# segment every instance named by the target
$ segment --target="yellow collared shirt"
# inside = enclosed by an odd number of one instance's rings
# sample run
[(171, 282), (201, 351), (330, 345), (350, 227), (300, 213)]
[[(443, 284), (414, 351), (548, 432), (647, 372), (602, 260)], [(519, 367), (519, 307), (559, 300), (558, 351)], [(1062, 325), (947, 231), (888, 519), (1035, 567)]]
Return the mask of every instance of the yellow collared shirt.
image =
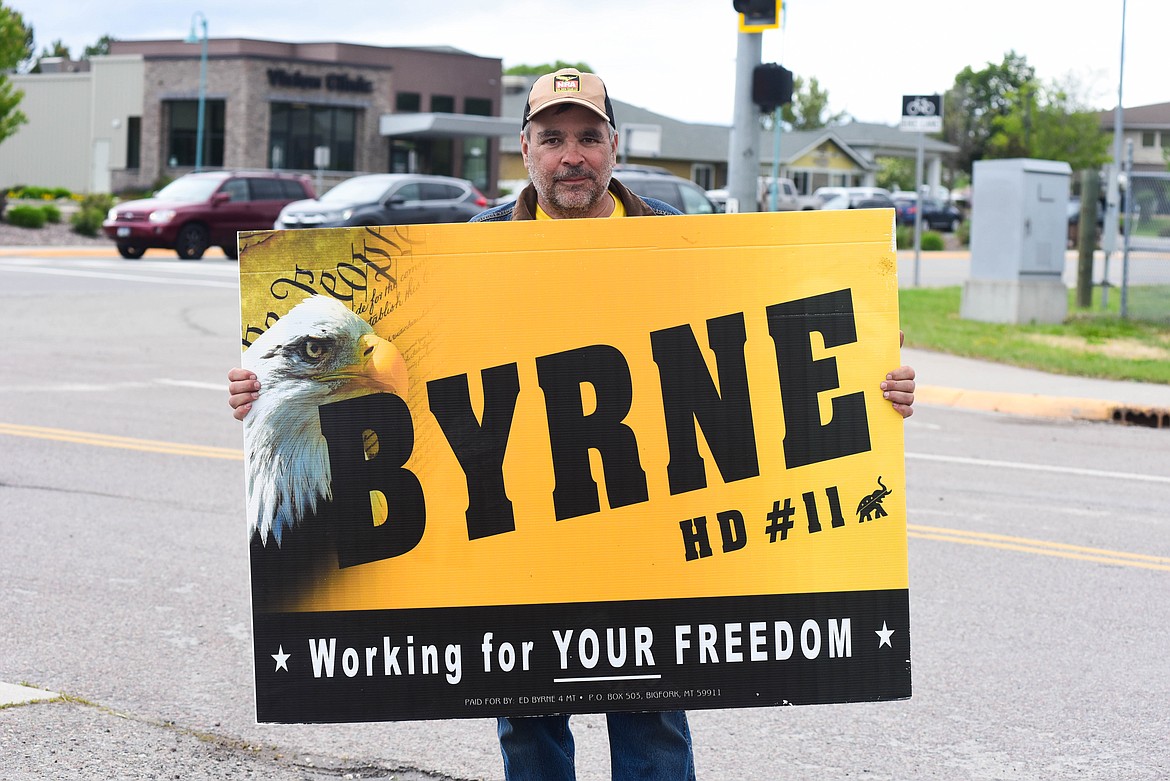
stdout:
[[(612, 213), (607, 217), (612, 218), (623, 217), (627, 215), (625, 209), (620, 199), (617, 199), (611, 191), (608, 195), (613, 200), (614, 206)], [(545, 220), (552, 219), (537, 203), (535, 216), (537, 220)]]

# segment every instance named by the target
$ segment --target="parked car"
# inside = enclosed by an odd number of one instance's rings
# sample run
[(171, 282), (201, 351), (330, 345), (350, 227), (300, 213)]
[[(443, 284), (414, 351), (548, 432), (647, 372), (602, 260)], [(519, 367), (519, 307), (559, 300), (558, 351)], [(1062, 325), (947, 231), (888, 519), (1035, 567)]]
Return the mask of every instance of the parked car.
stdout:
[(339, 183), (319, 198), (293, 202), (282, 209), (273, 226), (278, 229), (448, 223), (466, 222), (488, 207), (488, 199), (469, 181), (453, 177), (419, 174), (370, 174), (356, 176)]
[(830, 197), (822, 206), (822, 210), (877, 208), (895, 208), (894, 202), (886, 195), (879, 193), (871, 193), (861, 192), (851, 193), (847, 192)]
[(813, 192), (812, 197), (819, 200), (823, 206), (829, 200), (840, 195), (847, 195), (854, 199), (865, 196), (890, 196), (890, 192), (886, 188), (867, 186), (855, 186), (851, 187), (839, 186), (823, 186), (818, 188)]
[[(777, 211), (791, 211), (796, 210), (803, 211), (820, 209), (822, 205), (822, 200), (816, 196), (799, 194), (791, 180), (785, 179), (780, 179), (780, 188), (777, 194)], [(760, 177), (760, 193), (757, 207), (759, 211), (770, 211), (771, 199), (769, 188), (771, 181), (770, 177)], [(706, 190), (706, 195), (716, 206), (718, 211), (722, 212), (726, 211), (726, 205), (729, 195), (727, 188)]]
[(630, 165), (620, 164), (614, 167), (614, 177), (639, 196), (654, 198), (668, 203), (686, 214), (711, 214), (723, 211), (707, 195), (705, 191), (693, 182), (674, 175), (667, 169), (650, 166)]
[[(1068, 229), (1068, 247), (1077, 247), (1079, 243), (1079, 222), (1082, 198), (1077, 195), (1071, 195), (1067, 209)], [(1105, 214), (1107, 207), (1106, 200), (1104, 196), (1098, 198), (1096, 212), (1097, 240), (1099, 241), (1103, 229)]]
[(729, 199), (729, 191), (725, 188), (718, 188), (705, 191), (706, 197), (716, 206), (716, 211), (722, 213), (727, 211), (727, 203)]
[(914, 193), (897, 193), (892, 196), (899, 225), (914, 225), (919, 207), (922, 211), (922, 224), (929, 229), (956, 233), (962, 222), (962, 214), (954, 205), (935, 199), (922, 199), (920, 208), (919, 200)]
[(174, 249), (181, 259), (200, 259), (210, 246), (219, 246), (230, 259), (238, 256), (237, 231), (269, 229), (280, 210), (288, 203), (315, 195), (309, 176), (268, 171), (246, 172), (218, 171), (187, 174), (166, 185), (150, 198), (124, 202), (112, 208), (102, 226), (104, 234), (114, 240), (122, 257), (132, 259), (141, 257), (148, 248)]

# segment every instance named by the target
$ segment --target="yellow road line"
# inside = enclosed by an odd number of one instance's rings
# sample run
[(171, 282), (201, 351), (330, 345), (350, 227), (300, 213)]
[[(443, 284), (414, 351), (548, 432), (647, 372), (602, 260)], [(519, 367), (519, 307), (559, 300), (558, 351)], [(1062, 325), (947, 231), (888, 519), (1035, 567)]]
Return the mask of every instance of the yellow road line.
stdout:
[[(1086, 561), (1162, 571), (1170, 571), (1170, 557), (1133, 553), (997, 534), (914, 524), (907, 524), (907, 534), (912, 538), (971, 545)], [(0, 423), (0, 435), (18, 436), (88, 445), (166, 454), (235, 460), (243, 460), (243, 450), (185, 444), (43, 427), (6, 423)]]
[(237, 460), (242, 460), (243, 456), (242, 450), (141, 439), (61, 429), (5, 423), (0, 423), (0, 436), (2, 434), (96, 446), (134, 450), (157, 453)]
[(1163, 571), (1170, 571), (1170, 557), (1159, 556), (1118, 551), (990, 533), (908, 524), (908, 537), (980, 546), (1078, 560)]

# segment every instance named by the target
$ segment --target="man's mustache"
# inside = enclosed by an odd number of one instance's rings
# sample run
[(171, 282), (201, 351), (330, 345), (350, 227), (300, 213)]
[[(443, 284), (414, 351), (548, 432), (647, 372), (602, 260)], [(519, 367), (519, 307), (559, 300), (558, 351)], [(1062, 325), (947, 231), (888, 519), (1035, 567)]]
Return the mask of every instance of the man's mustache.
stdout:
[(553, 182), (558, 182), (567, 179), (572, 179), (587, 178), (595, 182), (598, 176), (593, 172), (582, 167), (573, 167), (575, 168), (565, 169), (554, 175)]

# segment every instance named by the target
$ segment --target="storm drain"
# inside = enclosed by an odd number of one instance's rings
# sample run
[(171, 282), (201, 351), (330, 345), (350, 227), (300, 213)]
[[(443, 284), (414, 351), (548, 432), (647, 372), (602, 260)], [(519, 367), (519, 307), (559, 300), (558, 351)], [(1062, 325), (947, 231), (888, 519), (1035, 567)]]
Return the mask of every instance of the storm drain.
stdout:
[(1112, 412), (1111, 418), (1113, 422), (1125, 425), (1143, 426), (1153, 428), (1165, 428), (1170, 429), (1170, 410), (1162, 409), (1146, 409), (1126, 407), (1115, 407)]

